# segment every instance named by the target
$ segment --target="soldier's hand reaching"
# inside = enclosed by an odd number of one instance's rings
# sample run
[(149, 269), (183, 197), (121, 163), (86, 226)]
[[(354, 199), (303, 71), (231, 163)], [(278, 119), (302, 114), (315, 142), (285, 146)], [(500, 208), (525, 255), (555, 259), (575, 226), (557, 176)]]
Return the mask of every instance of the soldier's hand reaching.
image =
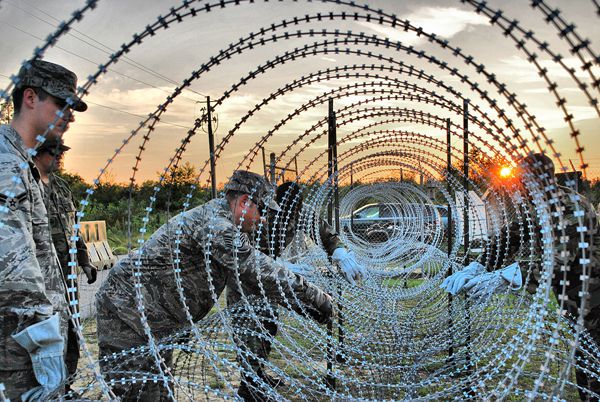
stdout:
[(81, 266), (81, 267), (84, 273), (87, 278), (87, 284), (91, 284), (95, 282), (97, 278), (97, 268), (90, 264), (85, 264)]
[(288, 270), (296, 274), (304, 276), (308, 275), (309, 273), (313, 271), (313, 269), (310, 265), (303, 263), (292, 263), (288, 261), (284, 260), (280, 258), (277, 258), (276, 261), (280, 263)]
[(333, 253), (331, 257), (334, 262), (338, 263), (343, 272), (346, 279), (350, 284), (354, 285), (356, 284), (355, 280), (360, 280), (364, 277), (366, 270), (364, 266), (358, 263), (353, 253), (348, 251), (342, 247), (338, 247)]
[(327, 324), (331, 319), (333, 311), (333, 299), (329, 294), (323, 293), (322, 299), (313, 307), (307, 308), (309, 315), (316, 321), (320, 324)]

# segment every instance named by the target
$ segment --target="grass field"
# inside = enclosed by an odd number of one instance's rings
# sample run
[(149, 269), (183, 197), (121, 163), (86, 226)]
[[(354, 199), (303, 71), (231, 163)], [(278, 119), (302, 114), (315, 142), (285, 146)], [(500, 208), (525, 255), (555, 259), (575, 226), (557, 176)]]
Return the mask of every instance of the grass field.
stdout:
[[(505, 399), (515, 401), (524, 400), (523, 394), (514, 391), (532, 389), (549, 352), (556, 357), (547, 366), (547, 380), (539, 388), (549, 393), (554, 382), (552, 378), (559, 375), (568, 346), (564, 341), (550, 347), (550, 332), (542, 332), (534, 350), (525, 361), (518, 351), (527, 345), (514, 345), (516, 349), (510, 356), (505, 354), (519, 328), (519, 323), (526, 319), (529, 306), (512, 297), (507, 297), (503, 310), (486, 309), (469, 323), (470, 341), (465, 338), (465, 322), (454, 322), (455, 335), (449, 328), (436, 328), (431, 325), (439, 321), (440, 299), (424, 305), (417, 300), (405, 300), (390, 308), (391, 313), (398, 315), (402, 328), (391, 328), (384, 322), (369, 321), (368, 315), (360, 319), (345, 317), (344, 329), (345, 343), (340, 344), (336, 326), (330, 344), (324, 340), (325, 329), (307, 325), (306, 320), (282, 311), (280, 330), (273, 345), (268, 370), (272, 375), (285, 377), (287, 386), (276, 389), (281, 395), (292, 400), (331, 400), (336, 394), (338, 398), (392, 399), (435, 398), (436, 393), (455, 387), (456, 393), (469, 392), (476, 398), (477, 393), (489, 392), (508, 376), (513, 365), (522, 364), (517, 382)], [(167, 341), (171, 345), (190, 347), (198, 352), (186, 352), (175, 350), (173, 371), (183, 384), (178, 387), (178, 398), (201, 400), (224, 400), (222, 393), (231, 394), (240, 383), (233, 343), (214, 313), (198, 324), (202, 336), (200, 344), (191, 337)], [(82, 356), (80, 363), (81, 374), (75, 385), (81, 387), (91, 386), (84, 393), (86, 397), (97, 397), (101, 395), (87, 367), (89, 361)], [(95, 360), (98, 352), (94, 318), (83, 323), (83, 331), (89, 352)], [(327, 374), (328, 346), (344, 354), (343, 362), (330, 359), (336, 381), (335, 391), (326, 384)], [(383, 281), (382, 286), (390, 288), (412, 288), (423, 284), (422, 279), (390, 280)], [(454, 338), (453, 364), (445, 345), (432, 345), (430, 339), (441, 339)], [(566, 401), (579, 400), (575, 387), (566, 385), (563, 396)], [(469, 373), (477, 373), (479, 381), (468, 380), (473, 389), (460, 382), (469, 379)], [(344, 301), (350, 306), (361, 300), (346, 294)], [(469, 369), (463, 368), (468, 358), (473, 364)], [(572, 369), (568, 376), (570, 381), (576, 381)], [(223, 296), (219, 304), (224, 307)]]

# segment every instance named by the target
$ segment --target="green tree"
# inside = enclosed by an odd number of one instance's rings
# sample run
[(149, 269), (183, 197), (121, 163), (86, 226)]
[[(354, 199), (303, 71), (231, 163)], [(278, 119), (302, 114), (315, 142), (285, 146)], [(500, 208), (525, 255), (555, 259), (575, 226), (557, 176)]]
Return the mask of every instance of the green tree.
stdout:
[(0, 124), (9, 124), (13, 117), (14, 108), (12, 102), (13, 101), (0, 101)]

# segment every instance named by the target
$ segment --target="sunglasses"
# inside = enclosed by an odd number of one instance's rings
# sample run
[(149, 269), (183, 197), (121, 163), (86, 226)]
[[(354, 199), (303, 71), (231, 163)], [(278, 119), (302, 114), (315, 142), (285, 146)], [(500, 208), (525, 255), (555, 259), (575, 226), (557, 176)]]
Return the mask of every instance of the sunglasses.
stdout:
[(61, 150), (55, 150), (45, 149), (43, 152), (48, 154), (49, 155), (53, 157), (57, 157), (62, 155), (65, 152)]
[(68, 105), (67, 101), (64, 99), (58, 98), (39, 88), (31, 88), (36, 94), (36, 95), (40, 96), (40, 92), (44, 92), (46, 96), (52, 99), (52, 101), (57, 107), (58, 108), (62, 110)]
[(52, 98), (53, 102), (58, 108), (62, 110), (66, 108), (64, 107), (67, 107), (67, 103), (66, 100), (55, 97), (51, 95), (49, 96)]

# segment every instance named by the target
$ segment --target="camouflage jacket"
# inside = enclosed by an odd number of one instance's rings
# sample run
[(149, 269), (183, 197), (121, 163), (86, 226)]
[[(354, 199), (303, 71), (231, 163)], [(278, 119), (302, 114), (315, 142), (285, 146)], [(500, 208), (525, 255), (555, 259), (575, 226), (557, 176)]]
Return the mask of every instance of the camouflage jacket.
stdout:
[[(266, 296), (271, 302), (282, 303), (285, 297), (293, 309), (296, 300), (318, 309), (325, 301), (324, 292), (301, 277), (292, 273), (252, 246), (247, 235), (238, 231), (227, 203), (224, 199), (216, 199), (176, 216), (156, 231), (143, 246), (139, 268), (144, 307), (150, 327), (160, 335), (168, 334), (188, 323), (177, 287), (178, 281), (183, 289), (187, 308), (193, 320), (201, 319), (209, 312), (226, 285), (249, 289), (254, 294), (261, 295), (259, 283), (264, 290)], [(97, 302), (107, 306), (121, 319), (143, 336), (139, 313), (135, 295), (133, 270), (139, 254), (132, 253), (113, 268), (96, 296)]]
[[(585, 258), (590, 260), (589, 268), (590, 278), (588, 291), (590, 295), (587, 305), (586, 314), (593, 310), (595, 314), (600, 314), (600, 234), (595, 210), (586, 198), (566, 187), (557, 186), (554, 193), (554, 201), (550, 201), (549, 217), (552, 230), (551, 236), (554, 240), (553, 251), (553, 259), (554, 267), (552, 279), (552, 288), (559, 301), (564, 300), (564, 307), (570, 314), (577, 316), (580, 303), (582, 286), (581, 276), (583, 272), (581, 261), (584, 257), (584, 252), (579, 246), (586, 245)], [(543, 249), (541, 245), (542, 236), (538, 213), (530, 202), (522, 202), (515, 214), (520, 218), (500, 231), (480, 258), (483, 264), (490, 270), (498, 269), (516, 260), (520, 261), (523, 277), (527, 282), (529, 291), (534, 293), (542, 279)], [(577, 214), (582, 214), (583, 226), (579, 225)], [(562, 218), (560, 218), (557, 209), (561, 209)], [(586, 230), (580, 231), (580, 227)]]
[[(44, 192), (44, 201), (47, 209), (52, 239), (55, 248), (58, 256), (65, 279), (70, 272), (70, 268), (68, 264), (70, 257), (69, 253), (71, 238), (75, 233), (74, 226), (76, 222), (76, 209), (72, 194), (68, 184), (65, 180), (53, 173), (49, 175), (49, 183), (47, 184), (42, 181)], [(80, 236), (76, 242), (77, 256), (77, 263), (81, 266), (89, 264), (89, 258), (86, 245), (82, 238)]]
[(12, 127), (3, 124), (0, 128), (0, 314), (0, 326), (2, 330), (1, 347), (9, 350), (2, 350), (1, 354), (9, 353), (11, 366), (18, 370), (31, 364), (28, 355), (11, 340), (9, 335), (19, 331), (32, 324), (46, 319), (56, 312), (60, 313), (64, 325), (69, 314), (65, 297), (66, 291), (54, 248), (51, 242), (47, 215), (43, 200), (43, 195), (39, 183), (39, 172), (25, 150), (21, 137)]
[[(261, 236), (259, 243), (261, 251), (273, 258), (281, 256), (283, 252), (292, 242), (296, 235), (298, 225), (296, 217), (292, 217), (288, 220), (271, 217), (270, 222), (275, 221), (275, 231), (271, 226), (268, 230), (268, 236)], [(336, 248), (344, 246), (335, 230), (324, 220), (320, 218), (319, 223), (319, 237), (328, 256), (332, 255)]]

